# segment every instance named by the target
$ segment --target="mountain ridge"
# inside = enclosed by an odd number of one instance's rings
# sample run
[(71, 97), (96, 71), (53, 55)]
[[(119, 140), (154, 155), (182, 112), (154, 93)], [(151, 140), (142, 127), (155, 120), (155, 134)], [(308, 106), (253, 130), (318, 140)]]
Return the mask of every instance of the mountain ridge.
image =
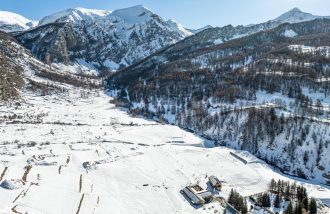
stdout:
[(6, 11), (0, 11), (0, 30), (7, 32), (20, 31), (26, 30), (37, 25), (37, 21), (33, 21), (26, 18), (21, 15), (12, 12)]
[(111, 13), (111, 11), (102, 10), (90, 9), (79, 7), (75, 7), (77, 8), (71, 8), (61, 11), (56, 12), (45, 17), (41, 19), (38, 25), (39, 26), (40, 26), (52, 23), (60, 22), (73, 21), (71, 22), (80, 21), (87, 18), (93, 19), (94, 18), (105, 16)]
[[(43, 18), (38, 25), (30, 30), (23, 31), (15, 36), (19, 41), (41, 60), (50, 62), (70, 64), (80, 62), (87, 64), (101, 71), (108, 70), (114, 71), (128, 66), (169, 45), (177, 42), (192, 35), (197, 34), (205, 30), (209, 32), (209, 45), (214, 45), (221, 44), (227, 41), (246, 36), (262, 31), (274, 28), (286, 22), (300, 22), (306, 20), (310, 20), (321, 17), (305, 13), (296, 8), (293, 9), (273, 20), (267, 22), (254, 25), (244, 26), (240, 25), (236, 26), (229, 25), (222, 27), (205, 26), (203, 29), (191, 30), (172, 20), (165, 20), (142, 5), (137, 5), (130, 7), (112, 11), (106, 10), (87, 9), (79, 7), (57, 12)], [(63, 26), (54, 24), (64, 24)], [(50, 45), (54, 48), (49, 49)]]

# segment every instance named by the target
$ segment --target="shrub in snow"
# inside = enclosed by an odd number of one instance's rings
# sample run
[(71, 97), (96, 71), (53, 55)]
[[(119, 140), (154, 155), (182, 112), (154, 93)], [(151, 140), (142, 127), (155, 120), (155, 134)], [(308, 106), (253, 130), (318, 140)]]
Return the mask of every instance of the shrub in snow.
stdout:
[(95, 162), (90, 162), (88, 161), (83, 163), (83, 167), (87, 170), (95, 170), (97, 167)]

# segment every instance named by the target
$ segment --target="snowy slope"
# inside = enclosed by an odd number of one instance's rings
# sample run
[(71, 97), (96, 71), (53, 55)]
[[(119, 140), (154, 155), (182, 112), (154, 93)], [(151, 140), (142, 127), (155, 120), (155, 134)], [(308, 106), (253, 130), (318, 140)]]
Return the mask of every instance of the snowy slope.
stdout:
[(78, 22), (84, 20), (96, 19), (102, 17), (103, 17), (111, 13), (111, 11), (102, 10), (90, 9), (83, 8), (79, 7), (71, 9), (69, 9), (62, 11), (60, 11), (45, 17), (39, 22), (39, 26), (51, 23), (58, 22)]
[[(245, 196), (265, 191), (271, 178), (295, 181), (291, 178), (280, 174), (261, 161), (245, 164), (230, 154), (235, 151), (223, 147), (209, 148), (210, 143), (199, 137), (174, 126), (161, 124), (138, 118), (133, 118), (109, 103), (110, 98), (101, 91), (89, 91), (89, 96), (85, 99), (80, 99), (82, 89), (64, 85), (69, 91), (66, 95), (40, 97), (26, 91), (19, 107), (15, 106), (0, 106), (0, 129), (2, 136), (0, 143), (1, 152), (0, 161), (0, 174), (5, 171), (1, 184), (9, 183), (14, 189), (0, 188), (0, 212), (7, 213), (12, 210), (23, 213), (76, 213), (81, 202), (80, 213), (222, 213), (224, 209), (217, 201), (199, 208), (192, 207), (179, 191), (187, 185), (197, 183), (206, 188), (207, 176), (216, 175), (223, 181), (223, 189), (219, 196), (227, 197), (232, 187)], [(330, 193), (329, 188), (298, 180), (298, 183), (306, 187), (310, 196), (322, 199), (327, 199)], [(23, 116), (14, 123), (7, 119), (12, 114)], [(32, 166), (26, 177), (25, 185), (21, 181), (28, 165)], [(169, 143), (173, 141), (182, 141), (183, 143)], [(250, 154), (249, 158), (257, 159)]]
[(37, 25), (37, 23), (36, 21), (32, 21), (18, 14), (17, 14), (10, 12), (4, 11), (0, 11), (0, 30), (7, 32), (19, 31), (26, 30)]

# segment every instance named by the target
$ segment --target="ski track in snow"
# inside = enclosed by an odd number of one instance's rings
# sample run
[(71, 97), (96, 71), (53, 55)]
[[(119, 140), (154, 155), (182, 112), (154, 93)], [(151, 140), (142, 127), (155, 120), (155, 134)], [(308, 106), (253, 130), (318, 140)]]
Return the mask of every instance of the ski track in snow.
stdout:
[[(261, 162), (245, 164), (229, 154), (236, 151), (223, 147), (205, 148), (203, 139), (176, 126), (161, 124), (141, 118), (134, 118), (109, 103), (112, 98), (99, 91), (92, 91), (87, 99), (80, 98), (81, 93), (80, 89), (70, 88), (68, 95), (54, 95), (41, 97), (25, 92), (20, 106), (0, 105), (0, 119), (4, 120), (0, 125), (0, 174), (7, 167), (9, 167), (1, 181), (20, 180), (25, 172), (24, 166), (31, 165), (31, 169), (27, 176), (27, 182), (21, 186), (17, 185), (17, 189), (10, 190), (0, 187), (0, 213), (10, 213), (14, 208), (17, 212), (39, 214), (76, 213), (82, 196), (84, 197), (81, 204), (80, 214), (91, 213), (213, 213), (221, 208), (217, 201), (202, 208), (196, 209), (189, 204), (179, 191), (188, 184), (198, 183), (206, 189), (207, 176), (215, 175), (225, 183), (221, 196), (227, 197), (232, 187), (245, 196), (265, 191), (271, 179), (293, 180), (274, 171), (267, 165)], [(315, 184), (298, 181), (306, 186), (311, 196), (322, 199), (329, 199), (330, 189)], [(23, 116), (14, 123), (2, 118), (2, 117), (15, 114)], [(82, 164), (87, 161), (97, 163), (95, 168), (85, 169)], [(37, 123), (33, 116), (41, 113), (45, 113)], [(82, 175), (82, 191), (79, 193), (80, 175)], [(185, 142), (181, 144), (172, 144), (173, 139)], [(28, 146), (28, 142), (35, 142), (36, 145)]]

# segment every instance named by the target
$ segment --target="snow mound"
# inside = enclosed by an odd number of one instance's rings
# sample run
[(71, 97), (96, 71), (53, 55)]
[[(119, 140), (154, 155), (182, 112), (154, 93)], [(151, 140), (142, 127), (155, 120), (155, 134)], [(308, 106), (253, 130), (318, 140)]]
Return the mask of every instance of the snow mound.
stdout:
[(12, 179), (13, 180), (4, 180), (0, 185), (3, 188), (9, 190), (13, 190), (18, 189), (22, 187), (24, 185), (22, 181), (17, 179), (16, 180)]
[(36, 26), (37, 22), (36, 21), (32, 21), (18, 14), (6, 11), (0, 11), (0, 29), (5, 31), (6, 32), (18, 31), (22, 30), (26, 30), (32, 27)]

